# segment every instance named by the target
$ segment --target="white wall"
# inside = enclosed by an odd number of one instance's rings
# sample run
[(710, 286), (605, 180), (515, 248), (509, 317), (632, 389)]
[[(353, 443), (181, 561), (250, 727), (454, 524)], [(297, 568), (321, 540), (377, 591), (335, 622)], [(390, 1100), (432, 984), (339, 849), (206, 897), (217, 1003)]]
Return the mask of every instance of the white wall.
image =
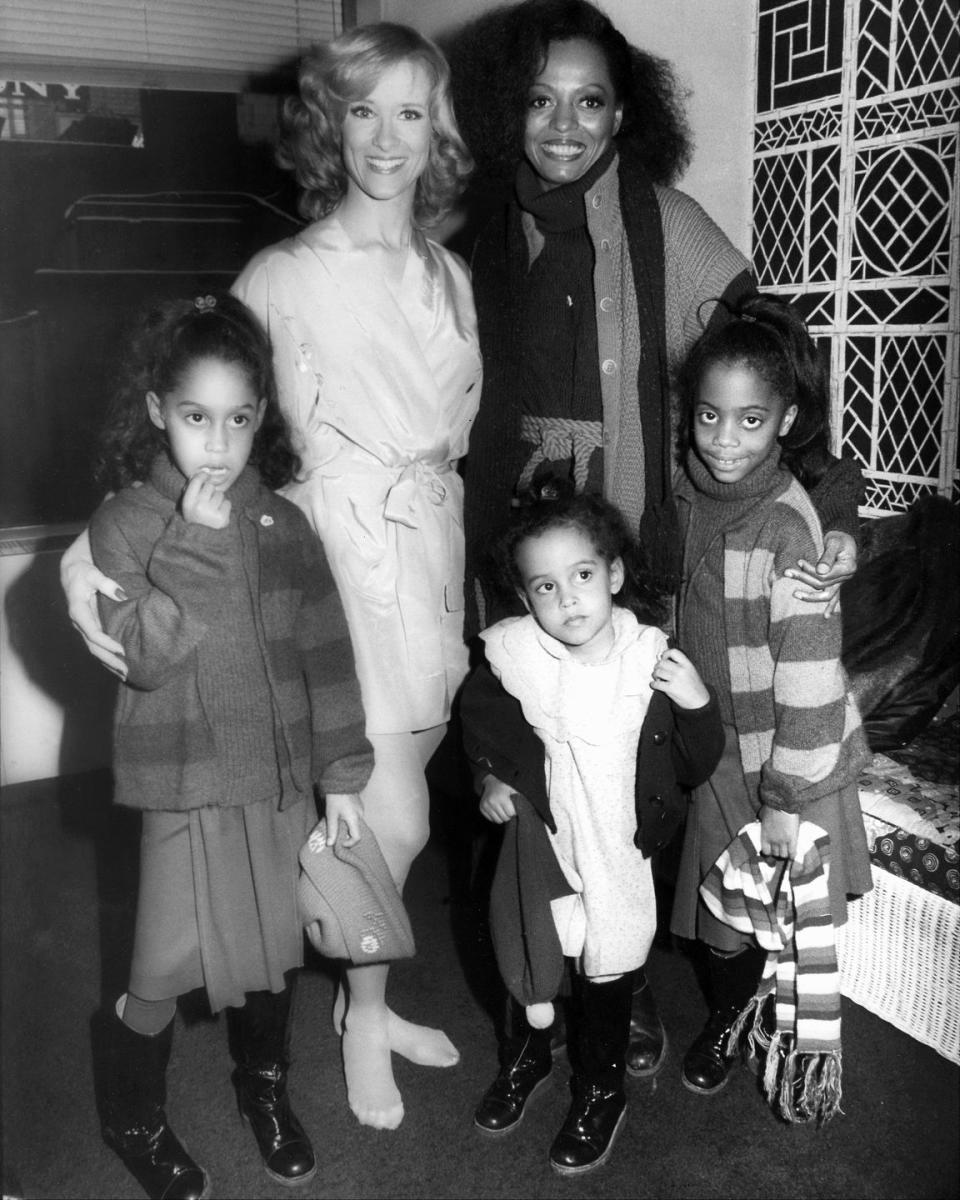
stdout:
[[(683, 86), (690, 91), (688, 111), (695, 142), (694, 159), (680, 186), (702, 204), (740, 250), (750, 255), (752, 124), (754, 77), (754, 28), (757, 0), (601, 0), (600, 5), (629, 41), (673, 62)], [(378, 9), (382, 19), (408, 23), (429, 36), (440, 34), (494, 6), (497, 0), (378, 0), (365, 0), (359, 12), (361, 18), (376, 19)]]
[(58, 581), (61, 549), (43, 549), (53, 541), (63, 544), (52, 527), (47, 530), (12, 531), (0, 537), (0, 782), (3, 786), (108, 766), (110, 759), (110, 729), (117, 681), (85, 652), (82, 641), (70, 626)]

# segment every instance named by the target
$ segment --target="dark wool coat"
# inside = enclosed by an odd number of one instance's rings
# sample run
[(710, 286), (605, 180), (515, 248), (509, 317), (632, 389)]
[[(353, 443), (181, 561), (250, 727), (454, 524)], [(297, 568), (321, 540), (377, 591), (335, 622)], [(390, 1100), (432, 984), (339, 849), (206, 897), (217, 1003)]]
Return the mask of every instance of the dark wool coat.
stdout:
[(100, 600), (104, 629), (124, 645), (129, 674), (119, 694), (115, 720), (114, 766), (117, 802), (131, 807), (180, 811), (211, 805), (241, 805), (280, 795), (282, 808), (311, 795), (315, 782), (323, 793), (355, 793), (365, 785), (373, 766), (348, 631), (339, 595), (317, 537), (295, 505), (266, 488), (250, 467), (227, 492), (233, 506), (228, 527), (220, 530), (184, 521), (177, 508), (184, 478), (163, 456), (157, 460), (149, 482), (123, 490), (100, 506), (89, 527), (94, 563), (125, 590), (126, 601)]

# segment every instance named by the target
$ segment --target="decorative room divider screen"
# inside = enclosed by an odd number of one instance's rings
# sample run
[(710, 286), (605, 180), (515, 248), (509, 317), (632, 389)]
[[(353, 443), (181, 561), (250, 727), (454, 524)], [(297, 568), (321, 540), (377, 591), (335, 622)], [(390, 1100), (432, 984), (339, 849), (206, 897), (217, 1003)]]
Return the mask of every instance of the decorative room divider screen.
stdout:
[(869, 483), (864, 515), (878, 516), (904, 510), (922, 495), (936, 492), (960, 501), (957, 452), (960, 333), (958, 306), (958, 83), (960, 48), (957, 0), (759, 0), (754, 158), (753, 261), (761, 287), (797, 301), (818, 338), (829, 336), (833, 382), (832, 421), (837, 446), (858, 457)]

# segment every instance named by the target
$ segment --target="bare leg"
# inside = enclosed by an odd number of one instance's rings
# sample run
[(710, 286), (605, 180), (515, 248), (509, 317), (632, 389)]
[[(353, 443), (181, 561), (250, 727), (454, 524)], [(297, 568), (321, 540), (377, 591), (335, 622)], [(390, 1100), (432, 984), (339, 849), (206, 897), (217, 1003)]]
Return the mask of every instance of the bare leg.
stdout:
[[(401, 1055), (417, 1065), (444, 1068), (455, 1066), (460, 1060), (459, 1052), (444, 1032), (427, 1026), (414, 1024), (399, 1016), (388, 1007), (387, 1011), (388, 1017), (387, 1033), (390, 1051)], [(333, 1025), (338, 1034), (342, 1034), (346, 1007), (346, 997), (343, 985), (337, 988), (333, 1011)]]
[[(393, 1049), (416, 1062), (442, 1066), (453, 1065), (460, 1056), (442, 1032), (410, 1024), (388, 1011), (385, 994), (388, 966), (380, 965), (347, 968), (345, 980), (350, 1002), (345, 1007), (341, 993), (335, 1005), (335, 1022), (341, 1034), (349, 1104), (360, 1122), (377, 1128), (396, 1128), (403, 1119), (403, 1102), (393, 1078), (390, 1055)], [(413, 860), (426, 843), (429, 830), (429, 801), (423, 769), (443, 737), (444, 726), (412, 734), (371, 735), (376, 761), (375, 770), (363, 795), (365, 820), (375, 834), (398, 888), (402, 889)]]

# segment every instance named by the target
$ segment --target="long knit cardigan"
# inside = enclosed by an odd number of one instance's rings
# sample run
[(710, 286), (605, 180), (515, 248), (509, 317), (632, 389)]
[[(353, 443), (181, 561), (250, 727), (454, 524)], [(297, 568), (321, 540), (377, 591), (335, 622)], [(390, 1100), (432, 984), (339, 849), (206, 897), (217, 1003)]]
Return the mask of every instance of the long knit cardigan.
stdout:
[[(185, 480), (164, 458), (159, 458), (149, 482), (123, 490), (100, 506), (89, 527), (95, 563), (126, 591), (126, 601), (100, 600), (105, 630), (124, 645), (129, 675), (119, 694), (115, 718), (114, 766), (117, 803), (141, 809), (186, 810), (209, 805), (240, 805), (279, 795), (283, 809), (311, 794), (315, 782), (323, 793), (354, 793), (364, 786), (373, 767), (347, 626), (337, 591), (317, 538), (296, 506), (267, 489), (249, 467), (228, 493), (233, 505), (228, 529), (217, 530), (183, 520), (176, 505)], [(245, 711), (257, 728), (262, 721), (274, 753), (265, 757), (246, 747), (233, 729), (217, 727), (218, 711)]]
[[(701, 331), (711, 301), (723, 295), (730, 300), (754, 288), (746, 260), (694, 200), (676, 190), (653, 185), (630, 143), (623, 143), (612, 166), (584, 196), (588, 230), (595, 253), (594, 285), (604, 429), (604, 493), (639, 527), (650, 559), (669, 573), (678, 541), (671, 493), (674, 467), (669, 374)], [(472, 635), (491, 619), (486, 551), (509, 517), (512, 493), (523, 467), (525, 453), (521, 439), (523, 346), (520, 342), (523, 285), (539, 236), (514, 199), (493, 218), (478, 238), (472, 258), (473, 285), (484, 364), (483, 392), (466, 462), (465, 523), (467, 562), (467, 634)], [(631, 490), (639, 479), (643, 483), (638, 495)]]
[[(770, 491), (724, 532), (724, 620), (733, 707), (742, 766), (748, 790), (767, 806), (794, 814), (850, 783), (870, 756), (862, 725), (840, 661), (842, 625), (839, 619), (825, 620), (820, 609), (794, 597), (796, 583), (783, 574), (801, 558), (816, 562), (822, 548), (822, 536), (815, 508), (801, 485), (786, 470), (780, 469)], [(689, 477), (682, 473), (677, 476), (676, 493), (682, 529), (686, 529), (695, 492)], [(679, 597), (681, 637), (684, 620), (683, 607), (688, 579)], [(690, 566), (690, 578), (704, 564)]]

